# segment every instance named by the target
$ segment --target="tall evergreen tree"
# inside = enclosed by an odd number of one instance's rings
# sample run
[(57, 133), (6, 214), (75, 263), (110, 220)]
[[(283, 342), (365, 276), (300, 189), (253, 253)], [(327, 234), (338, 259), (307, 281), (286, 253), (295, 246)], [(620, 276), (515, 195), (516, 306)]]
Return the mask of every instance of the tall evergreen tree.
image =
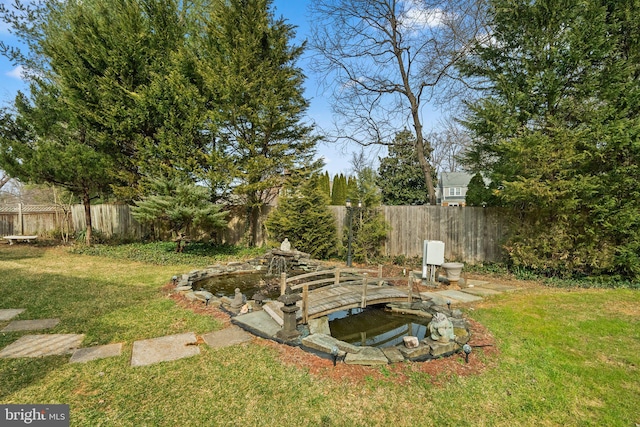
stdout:
[(350, 175), (346, 178), (346, 198), (351, 200), (352, 202), (358, 200), (358, 184), (356, 176)]
[(415, 138), (411, 132), (405, 130), (396, 134), (393, 144), (389, 146), (388, 156), (380, 159), (378, 172), (379, 176), (378, 183), (382, 193), (382, 202), (387, 205), (421, 205), (429, 203), (429, 193), (426, 187), (422, 168), (415, 155)]
[[(345, 223), (349, 228), (349, 221), (352, 229), (352, 248), (354, 260), (368, 263), (381, 255), (382, 245), (387, 235), (388, 225), (380, 209), (381, 199), (380, 190), (377, 185), (377, 174), (371, 167), (363, 167), (358, 172), (357, 180), (353, 177), (357, 185), (354, 191), (351, 208), (347, 212), (347, 217)], [(348, 227), (343, 233), (343, 244), (346, 248), (348, 243), (349, 233)]]
[(66, 106), (60, 100), (54, 87), (43, 85), (32, 87), (32, 100), (28, 101), (22, 94), (16, 98), (17, 115), (4, 113), (0, 121), (0, 167), (13, 177), (17, 178), (26, 183), (49, 183), (65, 188), (82, 201), (85, 211), (85, 222), (87, 229), (85, 234), (86, 244), (92, 244), (91, 200), (94, 196), (109, 194), (112, 181), (110, 173), (115, 167), (112, 158), (100, 150), (101, 146), (91, 129), (79, 127), (70, 115)]
[(320, 185), (321, 191), (325, 194), (326, 194), (329, 199), (328, 203), (329, 201), (330, 203), (331, 191), (331, 184), (329, 174), (327, 170), (325, 173), (321, 175), (320, 180)]
[[(76, 170), (75, 174), (58, 174), (46, 180), (77, 189), (77, 181), (82, 180), (87, 224), (87, 242), (91, 237), (90, 209), (89, 202), (97, 190), (114, 192), (122, 199), (131, 199), (140, 194), (137, 185), (141, 174), (174, 174), (191, 175), (202, 156), (198, 155), (209, 139), (202, 135), (202, 103), (191, 82), (195, 81), (189, 73), (189, 63), (182, 54), (189, 22), (186, 3), (162, 0), (84, 0), (63, 2), (39, 2), (27, 7), (20, 7), (14, 15), (7, 9), (1, 9), (2, 18), (9, 21), (13, 29), (28, 48), (26, 54), (14, 49), (3, 50), (7, 56), (31, 70), (31, 98), (20, 97), (16, 100), (21, 122), (26, 123), (32, 133), (31, 141), (26, 142), (43, 157), (58, 154), (60, 171)], [(79, 158), (78, 150), (94, 159), (94, 168), (87, 167), (84, 178), (74, 162)], [(43, 120), (57, 124), (52, 131), (37, 122)], [(63, 155), (64, 150), (74, 145), (75, 156)], [(30, 174), (31, 179), (42, 181), (45, 176), (35, 172)], [(108, 169), (98, 169), (97, 164), (108, 164)], [(44, 151), (45, 147), (54, 147), (54, 153)], [(18, 151), (5, 150), (8, 156)]]
[(342, 174), (338, 174), (334, 176), (332, 192), (331, 199), (331, 204), (335, 206), (342, 206), (345, 204), (347, 196), (346, 191), (346, 177)]
[(640, 182), (635, 177), (640, 176), (640, 26), (640, 6), (636, 0), (491, 0), (493, 37), (488, 43), (477, 45), (474, 54), (463, 68), (467, 75), (487, 85), (484, 97), (470, 105), (466, 124), (474, 133), (473, 144), (464, 161), (477, 172), (486, 171), (500, 189), (497, 193), (501, 203), (518, 209), (519, 219), (511, 228), (512, 234), (506, 246), (512, 262), (552, 274), (615, 274), (638, 279), (640, 274)]
[(298, 185), (290, 186), (285, 196), (280, 199), (278, 207), (269, 217), (266, 224), (270, 233), (270, 237), (278, 242), (288, 238), (294, 248), (301, 251), (306, 252), (317, 258), (327, 258), (337, 253), (337, 238), (335, 220), (332, 213), (328, 208), (329, 198), (321, 186), (322, 175), (313, 174)]
[(195, 44), (194, 54), (198, 56), (198, 77), (203, 81), (207, 97), (216, 108), (209, 116), (215, 128), (215, 144), (231, 156), (230, 174), (238, 184), (235, 188), (237, 194), (244, 196), (249, 212), (250, 233), (249, 244), (257, 244), (261, 232), (260, 215), (261, 207), (273, 200), (277, 193), (274, 189), (282, 185), (285, 173), (302, 166), (313, 156), (316, 140), (311, 134), (312, 128), (301, 121), (308, 105), (303, 95), (303, 73), (296, 63), (303, 51), (303, 47), (290, 44), (295, 34), (293, 28), (282, 19), (275, 19), (271, 13), (271, 0), (231, 0), (212, 3), (203, 40)]
[(467, 186), (467, 191), (465, 197), (465, 205), (471, 207), (484, 207), (493, 205), (492, 191), (485, 185), (484, 179), (480, 173), (476, 173), (469, 182)]

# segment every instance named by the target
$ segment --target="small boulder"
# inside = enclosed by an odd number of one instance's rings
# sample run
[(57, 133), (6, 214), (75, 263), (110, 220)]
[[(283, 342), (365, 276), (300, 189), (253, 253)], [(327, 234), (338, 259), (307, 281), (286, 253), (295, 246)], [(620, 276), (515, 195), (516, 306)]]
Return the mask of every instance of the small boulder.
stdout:
[(419, 347), (419, 341), (417, 337), (413, 336), (404, 336), (403, 339), (405, 347), (410, 349)]

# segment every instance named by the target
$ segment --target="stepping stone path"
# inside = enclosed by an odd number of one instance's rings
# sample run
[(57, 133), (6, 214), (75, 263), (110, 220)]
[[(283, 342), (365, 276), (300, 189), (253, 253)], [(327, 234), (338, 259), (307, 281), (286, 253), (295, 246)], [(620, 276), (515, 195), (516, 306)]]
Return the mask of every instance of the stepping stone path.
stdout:
[(200, 354), (200, 349), (197, 344), (197, 336), (192, 332), (180, 334), (138, 341), (134, 342), (131, 360), (131, 366), (143, 366), (161, 362), (175, 360), (193, 356)]
[(468, 287), (457, 290), (445, 290), (429, 292), (424, 292), (420, 293), (421, 296), (432, 299), (437, 304), (443, 305), (448, 301), (453, 305), (461, 303), (468, 303), (480, 301), (485, 297), (496, 295), (517, 290), (516, 287), (498, 284), (494, 284), (486, 281), (476, 280), (471, 279), (467, 281)]
[(15, 317), (21, 313), (25, 311), (25, 309), (0, 309), (0, 322), (2, 321), (6, 321), (10, 320)]
[(202, 335), (202, 338), (206, 344), (213, 348), (219, 348), (243, 343), (251, 341), (254, 336), (235, 325), (221, 330)]
[[(202, 335), (201, 340), (192, 332), (138, 341), (133, 342), (131, 366), (144, 366), (160, 362), (176, 360), (200, 354), (199, 344), (203, 341), (212, 348), (219, 348), (252, 341), (254, 335), (272, 337), (282, 328), (266, 311), (256, 311), (233, 319), (235, 323), (240, 324), (242, 328), (235, 325), (221, 330)], [(0, 351), (0, 358), (14, 358), (72, 354), (69, 363), (83, 363), (107, 357), (121, 356), (123, 344), (119, 343), (85, 348), (80, 348), (84, 335), (80, 334), (44, 334), (42, 335), (25, 335)], [(466, 303), (480, 301), (485, 297), (516, 290), (518, 288), (477, 280), (467, 280), (468, 288), (457, 290), (445, 290), (420, 293), (424, 297), (431, 298), (438, 304), (445, 304), (448, 300), (451, 304)], [(349, 353), (345, 363), (362, 364), (375, 364), (394, 359), (402, 360), (403, 356), (392, 352), (400, 353), (397, 349), (368, 350), (364, 351)], [(59, 319), (13, 320), (0, 332), (10, 332), (51, 329), (60, 323)], [(325, 335), (329, 342), (318, 341), (323, 334), (313, 334), (303, 340), (306, 346), (325, 352), (330, 351), (336, 344), (330, 335)], [(0, 322), (6, 322), (21, 314), (26, 309), (0, 309)], [(345, 351), (340, 351), (341, 356), (345, 355)]]
[(68, 363), (84, 363), (90, 361), (104, 358), (120, 356), (122, 351), (122, 343), (118, 343), (114, 344), (111, 344), (78, 349), (73, 354)]
[(27, 335), (20, 338), (16, 341), (3, 349), (0, 353), (0, 358), (10, 358), (33, 357), (71, 354), (75, 350), (79, 348), (84, 338), (84, 334), (48, 334), (44, 335)]
[(30, 331), (35, 330), (40, 330), (49, 329), (53, 328), (59, 324), (60, 320), (58, 319), (39, 319), (35, 320), (27, 320), (13, 321), (10, 323), (3, 329), (0, 332)]

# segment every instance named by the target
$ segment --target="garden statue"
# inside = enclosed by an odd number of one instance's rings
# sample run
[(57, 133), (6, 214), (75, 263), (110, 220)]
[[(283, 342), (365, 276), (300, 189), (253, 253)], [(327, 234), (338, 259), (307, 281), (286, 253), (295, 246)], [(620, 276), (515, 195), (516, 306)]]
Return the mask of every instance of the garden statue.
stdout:
[(429, 331), (433, 340), (443, 343), (447, 343), (455, 339), (455, 337), (452, 323), (445, 314), (441, 313), (436, 313), (429, 324)]
[(286, 237), (282, 243), (281, 242), (280, 250), (284, 252), (290, 252), (291, 250), (291, 245), (287, 238)]
[(235, 291), (234, 298), (231, 304), (231, 308), (238, 309), (240, 309), (244, 304), (244, 297), (239, 288), (236, 288)]

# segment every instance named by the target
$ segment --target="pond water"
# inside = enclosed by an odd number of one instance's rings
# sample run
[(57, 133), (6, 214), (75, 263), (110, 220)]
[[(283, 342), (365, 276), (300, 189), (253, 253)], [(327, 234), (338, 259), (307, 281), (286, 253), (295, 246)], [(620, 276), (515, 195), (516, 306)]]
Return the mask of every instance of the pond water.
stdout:
[[(337, 312), (329, 315), (329, 326), (333, 337), (357, 346), (389, 347), (401, 344), (404, 336), (416, 336), (420, 340), (424, 338), (427, 333), (428, 318), (389, 312), (384, 310), (384, 306), (374, 306), (364, 309), (353, 309)], [(218, 276), (202, 280), (194, 284), (194, 290), (206, 290), (218, 297), (226, 296), (233, 299), (237, 287), (248, 299), (260, 290), (272, 299), (277, 299), (280, 294), (279, 277), (267, 277), (262, 273), (258, 273), (237, 274)], [(259, 285), (261, 280), (266, 281), (266, 286)]]
[(381, 307), (372, 306), (365, 309), (352, 309), (334, 313), (329, 316), (329, 325), (332, 336), (339, 340), (358, 346), (389, 347), (401, 344), (404, 336), (416, 336), (420, 341), (425, 337), (430, 319), (411, 315), (404, 315), (386, 311)]
[[(202, 289), (210, 292), (218, 297), (227, 296), (225, 297), (233, 298), (235, 294), (235, 289), (239, 288), (242, 293), (249, 299), (257, 292), (261, 290), (271, 299), (275, 299), (280, 295), (280, 291), (278, 283), (278, 278), (272, 277), (266, 277), (263, 273), (255, 272), (257, 273), (237, 274), (217, 276), (199, 281), (194, 284), (194, 289), (198, 290)], [(266, 287), (260, 286), (260, 280), (266, 281)]]

